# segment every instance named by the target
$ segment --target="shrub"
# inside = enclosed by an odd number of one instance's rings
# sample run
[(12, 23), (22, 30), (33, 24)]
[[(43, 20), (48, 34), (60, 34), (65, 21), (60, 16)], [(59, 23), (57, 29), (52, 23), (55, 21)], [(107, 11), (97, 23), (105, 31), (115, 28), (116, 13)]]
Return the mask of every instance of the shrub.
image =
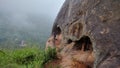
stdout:
[(36, 47), (27, 47), (23, 48), (14, 50), (1, 50), (0, 53), (0, 67), (5, 68), (13, 67), (14, 68), (14, 67), (21, 68), (43, 68), (45, 63), (50, 62), (48, 61), (52, 60), (56, 58), (56, 50), (54, 49), (48, 48), (48, 50), (46, 50), (46, 51)]

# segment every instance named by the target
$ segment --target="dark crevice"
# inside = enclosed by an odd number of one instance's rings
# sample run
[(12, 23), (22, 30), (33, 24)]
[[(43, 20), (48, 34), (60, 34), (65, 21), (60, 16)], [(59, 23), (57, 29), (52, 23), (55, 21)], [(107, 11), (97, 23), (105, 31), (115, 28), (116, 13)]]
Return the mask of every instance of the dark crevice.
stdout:
[(67, 42), (67, 44), (69, 44), (73, 42), (71, 39), (68, 39)]
[(60, 26), (56, 24), (53, 28), (52, 33), (53, 36), (54, 34), (57, 35), (61, 34), (61, 28), (59, 27)]
[(53, 39), (54, 41), (53, 42), (55, 46), (55, 41), (59, 39), (56, 38), (57, 35), (58, 37), (61, 33), (61, 27), (60, 29), (59, 25), (55, 24), (57, 25), (54, 25), (52, 32)]
[(84, 50), (85, 51), (92, 50), (92, 43), (89, 37), (87, 36), (83, 36), (80, 40), (76, 41), (75, 42), (75, 46), (74, 44), (73, 49), (78, 50)]

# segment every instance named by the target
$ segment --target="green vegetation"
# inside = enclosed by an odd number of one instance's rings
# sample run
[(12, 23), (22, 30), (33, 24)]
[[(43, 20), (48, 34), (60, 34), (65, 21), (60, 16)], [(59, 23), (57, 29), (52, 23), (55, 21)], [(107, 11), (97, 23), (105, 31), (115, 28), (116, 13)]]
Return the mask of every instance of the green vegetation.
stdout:
[(56, 50), (54, 49), (48, 48), (48, 50), (46, 50), (46, 51), (36, 47), (24, 47), (26, 48), (21, 48), (13, 50), (3, 50), (5, 49), (1, 50), (0, 51), (0, 68), (44, 68), (44, 64), (51, 60), (55, 59), (56, 57)]

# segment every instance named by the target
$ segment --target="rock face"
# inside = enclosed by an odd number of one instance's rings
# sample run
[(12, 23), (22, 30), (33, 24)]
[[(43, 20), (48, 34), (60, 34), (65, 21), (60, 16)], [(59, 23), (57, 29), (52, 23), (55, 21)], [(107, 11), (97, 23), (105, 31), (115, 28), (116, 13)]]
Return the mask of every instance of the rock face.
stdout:
[(51, 40), (47, 41), (47, 47), (49, 46), (55, 48), (57, 48), (58, 55), (62, 61), (61, 60), (60, 66), (61, 64), (62, 68), (120, 68), (120, 26), (120, 0), (66, 0), (61, 9), (57, 17), (53, 26), (52, 32), (50, 38), (52, 38)]

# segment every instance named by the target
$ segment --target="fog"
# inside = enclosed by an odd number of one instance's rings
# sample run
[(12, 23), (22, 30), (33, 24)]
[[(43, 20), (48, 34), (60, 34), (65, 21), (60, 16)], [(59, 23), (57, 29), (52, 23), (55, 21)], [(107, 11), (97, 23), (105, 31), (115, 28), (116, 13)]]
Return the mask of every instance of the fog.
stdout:
[[(34, 39), (38, 38), (42, 41), (40, 42), (45, 42), (48, 37), (50, 34), (50, 32), (52, 28), (52, 26), (57, 15), (61, 7), (64, 2), (64, 0), (0, 0), (0, 33), (2, 33), (3, 33), (3, 35), (1, 34), (0, 39), (1, 40), (5, 34), (5, 38), (7, 35), (7, 39), (10, 35), (11, 38), (11, 36), (15, 37), (14, 34), (21, 32), (19, 31), (24, 32), (24, 33), (20, 35), (28, 34), (25, 36), (30, 35), (32, 37), (34, 37)], [(44, 41), (42, 40), (43, 38), (44, 40)]]
[(51, 18), (55, 18), (55, 17), (59, 10), (64, 1), (65, 0), (0, 0), (0, 12), (1, 10), (6, 12), (8, 12), (6, 11), (13, 13), (30, 13), (41, 14), (50, 16)]

